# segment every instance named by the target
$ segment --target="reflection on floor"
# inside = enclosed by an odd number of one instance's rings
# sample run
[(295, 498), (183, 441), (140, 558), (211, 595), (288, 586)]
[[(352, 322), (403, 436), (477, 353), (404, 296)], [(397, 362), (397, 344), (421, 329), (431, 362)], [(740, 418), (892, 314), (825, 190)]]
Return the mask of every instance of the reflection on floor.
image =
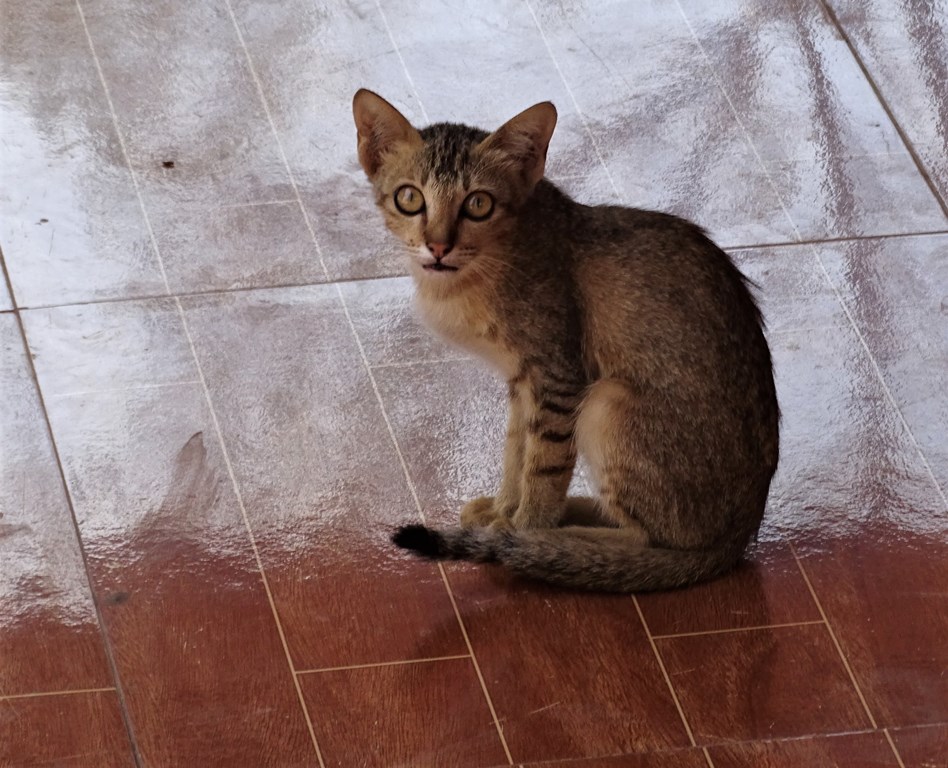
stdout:
[[(944, 0), (757, 0), (602, 2), (209, 0), (201, 3), (63, 0), (34, 4), (0, 0), (0, 237), (5, 275), (0, 295), (0, 760), (3, 766), (503, 766), (557, 761), (566, 767), (948, 766), (948, 206), (948, 6)], [(516, 580), (490, 568), (419, 563), (393, 550), (386, 537), (395, 524), (419, 518), (451, 521), (462, 502), (497, 485), (504, 391), (474, 360), (433, 340), (412, 316), (398, 248), (383, 230), (356, 158), (349, 99), (360, 85), (380, 91), (419, 123), (447, 119), (494, 126), (536, 101), (552, 98), (561, 112), (547, 170), (551, 178), (584, 202), (616, 202), (671, 210), (703, 224), (761, 287), (784, 416), (782, 458), (762, 536), (739, 571), (707, 586), (639, 598), (569, 594)]]

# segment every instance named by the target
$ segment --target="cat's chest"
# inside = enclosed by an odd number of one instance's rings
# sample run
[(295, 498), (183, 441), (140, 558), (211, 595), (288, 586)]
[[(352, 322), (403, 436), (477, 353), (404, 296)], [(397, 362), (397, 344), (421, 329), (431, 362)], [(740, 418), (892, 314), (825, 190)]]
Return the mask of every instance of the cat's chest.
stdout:
[(453, 344), (473, 353), (486, 361), (504, 378), (513, 378), (519, 369), (519, 357), (504, 341), (500, 320), (491, 309), (480, 302), (462, 297), (427, 299), (420, 298), (417, 303), (419, 313), (427, 326)]

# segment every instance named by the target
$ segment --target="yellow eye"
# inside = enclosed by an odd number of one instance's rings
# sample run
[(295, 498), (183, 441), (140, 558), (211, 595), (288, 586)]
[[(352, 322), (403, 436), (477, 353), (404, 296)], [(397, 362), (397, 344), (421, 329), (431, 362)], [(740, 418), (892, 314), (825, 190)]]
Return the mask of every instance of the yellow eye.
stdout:
[(490, 216), (493, 211), (494, 205), (494, 200), (487, 192), (472, 192), (465, 200), (462, 207), (465, 215), (472, 220), (483, 220)]
[(425, 209), (425, 200), (420, 190), (413, 186), (409, 185), (404, 185), (397, 190), (394, 197), (394, 201), (397, 209), (402, 213), (406, 215), (416, 215)]

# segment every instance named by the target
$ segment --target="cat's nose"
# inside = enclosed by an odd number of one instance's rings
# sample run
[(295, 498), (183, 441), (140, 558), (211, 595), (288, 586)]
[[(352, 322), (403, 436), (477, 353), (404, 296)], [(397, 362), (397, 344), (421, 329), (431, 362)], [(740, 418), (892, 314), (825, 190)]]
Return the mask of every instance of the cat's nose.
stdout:
[(426, 245), (429, 250), (438, 261), (443, 258), (453, 249), (453, 243), (438, 242), (428, 242)]

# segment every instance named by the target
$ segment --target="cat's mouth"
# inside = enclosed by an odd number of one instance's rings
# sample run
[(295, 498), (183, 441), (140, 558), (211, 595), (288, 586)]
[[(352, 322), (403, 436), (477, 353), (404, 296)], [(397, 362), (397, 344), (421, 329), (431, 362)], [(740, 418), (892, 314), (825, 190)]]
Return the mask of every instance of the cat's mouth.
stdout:
[(422, 266), (426, 270), (439, 272), (448, 271), (458, 271), (459, 268), (454, 266), (449, 265), (439, 262), (433, 262), (435, 263), (425, 264)]

